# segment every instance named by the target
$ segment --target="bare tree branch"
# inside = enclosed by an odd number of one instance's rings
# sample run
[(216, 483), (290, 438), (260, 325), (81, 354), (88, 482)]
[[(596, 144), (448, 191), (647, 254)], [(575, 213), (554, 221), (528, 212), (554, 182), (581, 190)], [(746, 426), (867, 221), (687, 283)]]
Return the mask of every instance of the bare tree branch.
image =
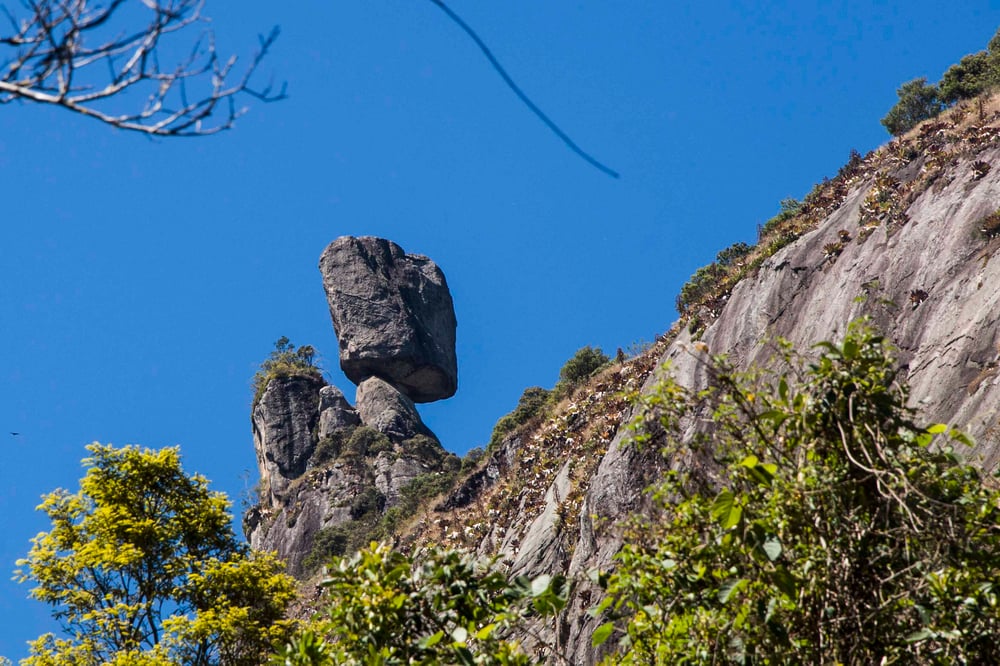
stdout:
[[(247, 95), (267, 103), (285, 98), (285, 85), (276, 91), (269, 85), (259, 89), (251, 86), (251, 78), (277, 37), (277, 28), (259, 39), (258, 49), (242, 72), (236, 72), (237, 56), (219, 59), (213, 35), (202, 12), (204, 0), (46, 0), (20, 0), (22, 17), (15, 16), (5, 4), (0, 4), (0, 23), (7, 22), (9, 28), (0, 27), (0, 104), (22, 101), (56, 105), (116, 127), (157, 136), (203, 136), (229, 129), (247, 109), (236, 106), (236, 97)], [(198, 32), (191, 49), (176, 44), (175, 33), (188, 34)], [(160, 67), (161, 58), (177, 63), (167, 68)], [(121, 106), (130, 110), (116, 112)]]
[(472, 28), (454, 11), (442, 0), (429, 0), (435, 5), (439, 7), (455, 24), (459, 26), (480, 49), (492, 67), (506, 84), (522, 102), (556, 135), (574, 152), (584, 160), (602, 172), (616, 179), (621, 176), (618, 172), (605, 165), (585, 151), (578, 145), (526, 95), (501, 65), (487, 45)]

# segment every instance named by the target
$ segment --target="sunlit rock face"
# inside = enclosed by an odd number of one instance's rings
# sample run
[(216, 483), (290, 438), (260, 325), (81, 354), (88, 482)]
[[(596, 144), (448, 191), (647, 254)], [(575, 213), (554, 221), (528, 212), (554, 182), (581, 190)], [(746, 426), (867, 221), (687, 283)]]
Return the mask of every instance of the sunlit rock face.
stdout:
[(457, 389), (457, 363), (455, 349), (456, 321), (453, 303), (444, 275), (438, 266), (425, 256), (406, 253), (392, 241), (372, 237), (341, 237), (330, 244), (322, 254), (319, 264), (331, 316), (338, 340), (341, 369), (355, 385), (374, 375), (393, 384), (414, 402), (428, 402), (451, 397)]
[(391, 440), (398, 441), (409, 439), (417, 435), (424, 435), (433, 437), (433, 433), (424, 425), (412, 401), (391, 384), (377, 377), (370, 377), (359, 384), (356, 397), (356, 408), (364, 423), (388, 436)]
[(328, 385), (319, 390), (319, 407), (318, 438), (323, 439), (339, 429), (349, 428), (360, 424), (360, 418), (356, 410), (350, 406), (341, 390), (332, 385)]
[(290, 482), (305, 473), (307, 463), (314, 450), (316, 441), (313, 435), (320, 417), (320, 390), (325, 384), (321, 378), (305, 375), (272, 378), (253, 408), (252, 419), (254, 445), (263, 486), (268, 488), (269, 498), (272, 502), (281, 497)]

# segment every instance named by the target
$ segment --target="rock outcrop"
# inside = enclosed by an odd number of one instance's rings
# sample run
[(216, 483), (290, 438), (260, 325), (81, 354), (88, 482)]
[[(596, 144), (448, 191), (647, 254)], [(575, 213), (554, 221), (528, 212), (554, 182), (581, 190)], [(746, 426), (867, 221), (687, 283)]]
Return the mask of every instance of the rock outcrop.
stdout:
[(255, 404), (251, 415), (260, 476), (258, 503), (245, 514), (244, 529), (253, 548), (277, 551), (293, 575), (303, 576), (329, 552), (317, 552), (317, 537), (324, 530), (340, 529), (337, 537), (344, 543), (352, 529), (371, 529), (383, 512), (399, 503), (405, 488), (425, 475), (438, 475), (454, 469), (458, 459), (447, 453), (422, 421), (413, 402), (447, 398), (456, 391), (455, 318), (450, 294), (440, 269), (426, 257), (406, 254), (392, 242), (374, 238), (339, 238), (322, 254), (321, 267), (341, 352), (341, 362), (349, 378), (357, 384), (356, 407), (350, 405), (339, 388), (325, 383), (315, 367), (270, 378)]
[(348, 402), (340, 389), (332, 385), (328, 385), (319, 390), (319, 411), (318, 436), (320, 440), (329, 436), (336, 431), (360, 425), (361, 421), (359, 414)]
[(395, 441), (401, 441), (420, 435), (434, 437), (432, 432), (424, 425), (412, 401), (391, 384), (378, 377), (370, 377), (359, 384), (356, 396), (356, 409), (363, 423), (376, 429)]
[(320, 390), (324, 383), (320, 378), (310, 375), (285, 376), (272, 379), (253, 408), (252, 420), (254, 445), (261, 477), (261, 487), (267, 489), (267, 501), (271, 503), (281, 501), (289, 483), (303, 474), (315, 448), (316, 440), (313, 435), (320, 418)]
[(422, 255), (407, 254), (394, 242), (372, 237), (342, 237), (330, 244), (322, 254), (319, 265), (333, 323), (339, 342), (341, 368), (349, 379), (357, 385), (371, 376), (377, 376), (395, 385), (414, 402), (428, 402), (451, 397), (457, 389), (457, 364), (455, 350), (456, 321), (452, 299), (443, 274), (434, 262)]

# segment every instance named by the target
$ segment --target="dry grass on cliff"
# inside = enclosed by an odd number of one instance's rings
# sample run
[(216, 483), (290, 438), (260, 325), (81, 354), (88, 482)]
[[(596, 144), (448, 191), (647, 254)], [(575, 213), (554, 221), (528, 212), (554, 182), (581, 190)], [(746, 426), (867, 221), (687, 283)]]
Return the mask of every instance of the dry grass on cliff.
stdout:
[[(509, 435), (505, 440), (518, 442), (512, 467), (491, 485), (481, 490), (467, 505), (451, 510), (440, 510), (438, 502), (433, 502), (410, 523), (400, 539), (400, 546), (414, 548), (431, 543), (467, 549), (488, 556), (500, 556), (509, 563), (514, 558), (531, 523), (545, 508), (547, 493), (564, 467), (569, 469), (569, 490), (558, 499), (557, 522), (568, 558), (576, 541), (573, 537), (588, 484), (607, 449), (630, 413), (632, 399), (655, 367), (664, 350), (677, 333), (675, 328), (637, 356), (614, 364), (597, 374), (549, 409), (544, 417), (530, 421)], [(489, 464), (486, 458), (472, 474)]]

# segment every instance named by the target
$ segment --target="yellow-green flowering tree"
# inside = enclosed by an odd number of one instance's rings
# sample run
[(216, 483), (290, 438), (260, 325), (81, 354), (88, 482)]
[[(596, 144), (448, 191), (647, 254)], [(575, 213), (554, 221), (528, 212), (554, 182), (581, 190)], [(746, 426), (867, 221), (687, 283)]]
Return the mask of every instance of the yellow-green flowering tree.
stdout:
[(48, 515), (53, 528), (36, 536), (28, 556), (18, 562), (18, 580), (35, 584), (31, 596), (52, 606), (53, 616), (63, 624), (64, 637), (46, 634), (31, 643), (31, 656), (22, 663), (32, 666), (147, 665), (253, 665), (265, 663), (272, 644), (286, 639), (292, 628), (282, 617), (294, 594), (294, 583), (273, 556), (253, 553), (234, 536), (226, 495), (209, 490), (206, 478), (184, 474), (178, 449), (150, 450), (132, 446), (121, 448), (95, 443), (88, 447), (91, 455), (83, 461), (88, 470), (75, 494), (61, 489), (46, 495), (39, 509)]

